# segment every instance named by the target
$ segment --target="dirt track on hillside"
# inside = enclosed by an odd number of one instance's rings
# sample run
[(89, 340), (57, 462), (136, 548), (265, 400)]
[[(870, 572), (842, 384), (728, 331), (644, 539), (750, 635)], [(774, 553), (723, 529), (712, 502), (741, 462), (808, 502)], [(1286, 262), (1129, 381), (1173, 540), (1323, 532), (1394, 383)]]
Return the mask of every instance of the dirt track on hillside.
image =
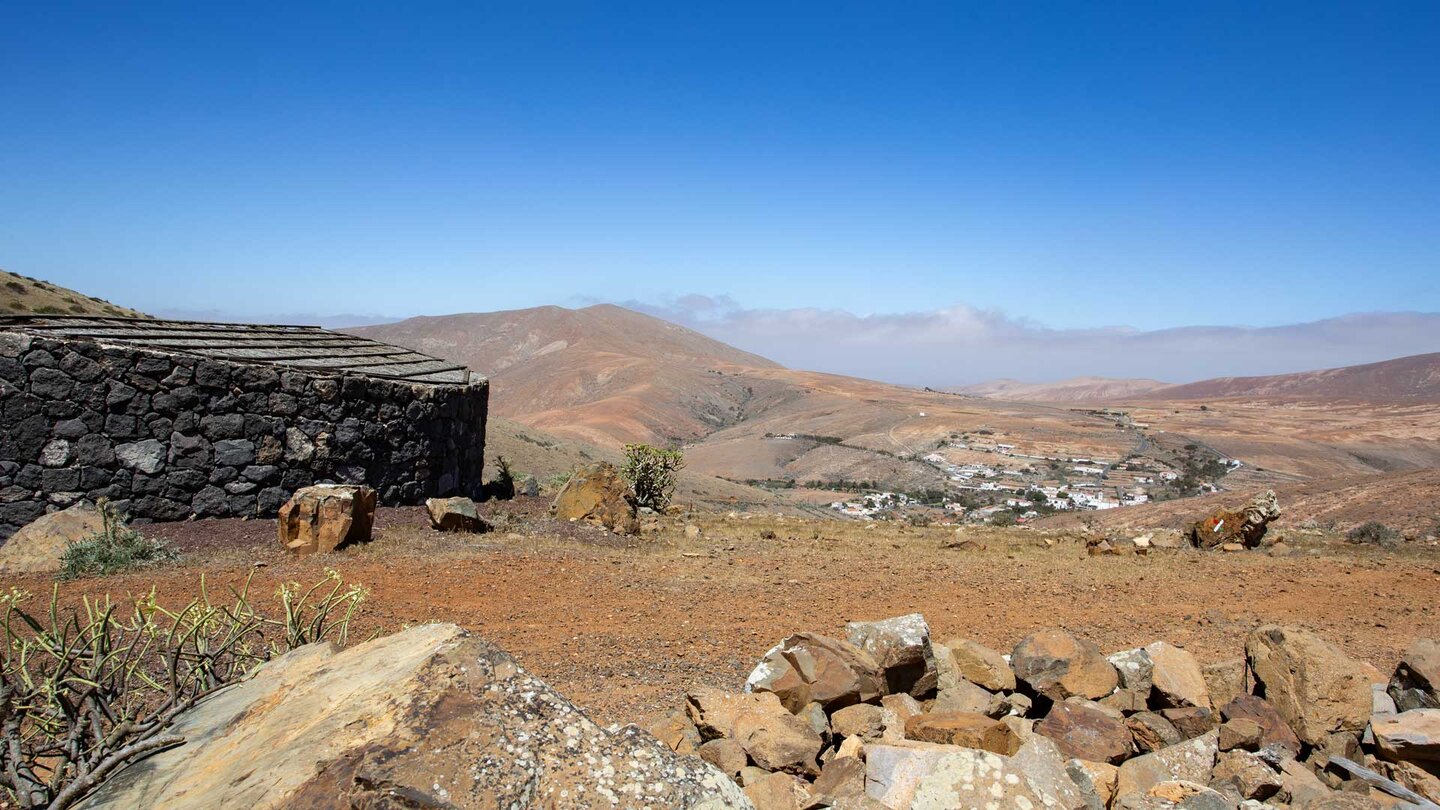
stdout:
[[(1396, 555), (1328, 545), (1283, 560), (1256, 552), (1236, 555), (1172, 552), (1140, 556), (1087, 558), (1079, 541), (1063, 538), (1047, 549), (1034, 531), (976, 532), (987, 549), (974, 551), (943, 549), (951, 529), (755, 517), (693, 516), (703, 536), (685, 539), (686, 519), (668, 519), (658, 532), (629, 542), (588, 528), (549, 521), (538, 501), (501, 507), (507, 517), (496, 533), (480, 536), (441, 535), (428, 530), (418, 509), (381, 510), (375, 543), (324, 558), (290, 559), (277, 547), (273, 521), (204, 521), (147, 528), (174, 540), (187, 554), (180, 566), (60, 585), (66, 601), (87, 593), (138, 594), (156, 585), (163, 600), (184, 602), (205, 571), (211, 588), (241, 581), (256, 563), (255, 593), (270, 595), (281, 581), (318, 581), (327, 566), (372, 589), (360, 621), (365, 632), (433, 620), (454, 621), (497, 642), (604, 722), (636, 721), (678, 704), (684, 688), (700, 683), (738, 689), (754, 661), (782, 636), (802, 629), (841, 634), (844, 621), (923, 611), (939, 638), (970, 637), (1006, 651), (1027, 633), (1042, 626), (1065, 626), (1112, 651), (1162, 638), (1187, 646), (1206, 662), (1239, 656), (1247, 630), (1264, 621), (1304, 624), (1387, 672), (1410, 639), (1440, 629), (1440, 549), (1413, 545)], [(44, 596), (49, 579), (31, 576), (7, 583)]]

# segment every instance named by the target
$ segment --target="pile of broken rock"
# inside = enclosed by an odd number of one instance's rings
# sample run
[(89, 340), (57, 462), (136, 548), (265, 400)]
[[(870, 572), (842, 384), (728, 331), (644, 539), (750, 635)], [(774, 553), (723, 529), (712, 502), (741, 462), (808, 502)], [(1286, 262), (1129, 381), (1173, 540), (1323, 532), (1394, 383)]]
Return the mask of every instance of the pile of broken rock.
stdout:
[(1390, 681), (1305, 629), (1264, 625), (1247, 637), (1243, 658), (1203, 666), (1190, 652), (1163, 641), (1105, 656), (1093, 643), (1055, 629), (1026, 636), (1007, 657), (969, 640), (934, 642), (923, 616), (915, 614), (882, 621), (849, 623), (843, 640), (812, 633), (791, 635), (764, 655), (740, 693), (698, 687), (688, 694), (686, 707), (669, 714), (651, 730), (678, 753), (696, 753), (735, 780), (759, 810), (814, 808), (1123, 808), (1127, 810), (1255, 808), (1435, 807), (1440, 787), (1440, 643), (1417, 641)]

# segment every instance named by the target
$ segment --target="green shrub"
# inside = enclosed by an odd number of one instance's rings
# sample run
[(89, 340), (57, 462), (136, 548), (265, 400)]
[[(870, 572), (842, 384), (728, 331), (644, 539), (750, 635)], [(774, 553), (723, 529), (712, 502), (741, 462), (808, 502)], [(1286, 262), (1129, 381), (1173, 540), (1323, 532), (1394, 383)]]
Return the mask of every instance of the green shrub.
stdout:
[(126, 524), (124, 518), (116, 512), (112, 506), (102, 500), (98, 505), (103, 521), (103, 527), (101, 531), (69, 544), (62, 556), (60, 578), (68, 580), (91, 576), (105, 576), (122, 571), (178, 559), (178, 553), (164, 541), (146, 537)]
[(509, 461), (503, 456), (498, 456), (496, 460), (497, 473), (495, 479), (484, 485), (487, 497), (499, 500), (509, 500), (514, 498), (516, 492), (514, 471)]
[(299, 646), (325, 640), (345, 646), (351, 621), (367, 593), (361, 587), (344, 585), (336, 571), (327, 571), (327, 578), (307, 589), (291, 582), (276, 593), (279, 606), (267, 608), (249, 596), (250, 580), (224, 600), (212, 599), (202, 576), (196, 597), (178, 610), (159, 603), (154, 592), (118, 603), (107, 597), (83, 599), (79, 604), (62, 604), (57, 591), (32, 610), (26, 593), (13, 589), (0, 598), (0, 806), (62, 810), (73, 805), (109, 776), (134, 761), (185, 742), (172, 731), (175, 718), (215, 691), (240, 679), (268, 659)]
[(1383, 524), (1376, 521), (1369, 521), (1354, 528), (1347, 533), (1347, 538), (1350, 542), (1360, 544), (1379, 545), (1383, 547), (1392, 547), (1399, 544), (1400, 536), (1398, 532)]
[(626, 461), (623, 473), (630, 483), (639, 506), (662, 511), (669, 505), (675, 486), (676, 473), (684, 467), (683, 455), (680, 450), (663, 449), (644, 444), (627, 444), (624, 449)]

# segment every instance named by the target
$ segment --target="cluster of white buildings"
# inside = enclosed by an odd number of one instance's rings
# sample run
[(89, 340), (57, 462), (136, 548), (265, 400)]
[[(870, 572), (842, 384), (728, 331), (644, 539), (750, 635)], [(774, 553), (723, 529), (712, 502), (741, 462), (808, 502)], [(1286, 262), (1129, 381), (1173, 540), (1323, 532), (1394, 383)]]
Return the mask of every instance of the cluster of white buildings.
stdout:
[(838, 501), (831, 503), (829, 507), (844, 515), (855, 517), (870, 517), (915, 503), (913, 499), (901, 493), (881, 492), (862, 495), (857, 500), (847, 501)]

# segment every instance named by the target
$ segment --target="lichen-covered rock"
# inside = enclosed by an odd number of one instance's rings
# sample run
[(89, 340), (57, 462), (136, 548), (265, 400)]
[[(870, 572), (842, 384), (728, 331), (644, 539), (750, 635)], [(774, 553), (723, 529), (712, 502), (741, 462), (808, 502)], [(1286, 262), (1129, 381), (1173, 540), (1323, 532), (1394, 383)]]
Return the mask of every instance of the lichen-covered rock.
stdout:
[(1011, 656), (1011, 666), (1018, 680), (1025, 682), (1033, 691), (1054, 700), (1062, 700), (1074, 696), (1096, 699), (1105, 697), (1115, 690), (1119, 682), (1116, 670), (1093, 643), (1060, 630), (1043, 630), (1029, 635), (1017, 645)]
[(634, 497), (619, 470), (607, 462), (597, 462), (574, 474), (560, 491), (552, 505), (552, 511), (557, 519), (569, 521), (584, 521), (594, 523), (620, 534), (636, 534), (639, 530), (637, 507)]
[(784, 705), (794, 713), (812, 700), (828, 710), (874, 699), (884, 693), (884, 680), (879, 666), (871, 655), (850, 642), (811, 633), (801, 633), (790, 636), (766, 653), (747, 679), (746, 691), (775, 693)]
[(1372, 666), (1351, 659), (1337, 648), (1310, 632), (1301, 628), (1267, 625), (1254, 630), (1246, 640), (1247, 663), (1257, 682), (1263, 687), (1265, 698), (1304, 743), (1319, 744), (1328, 734), (1339, 731), (1361, 732), (1369, 721), (1372, 703), (1371, 684), (1382, 680)]
[(523, 807), (576, 808), (605, 807), (748, 808), (750, 804), (732, 780), (697, 758), (677, 755), (634, 725), (609, 732), (497, 648), (451, 624), (424, 625), (338, 652), (327, 645), (306, 646), (262, 666), (251, 678), (220, 691), (180, 717), (174, 730), (186, 743), (126, 767), (79, 806), (90, 810), (175, 809), (209, 806), (269, 810), (273, 808), (436, 807), (471, 808)]
[(851, 622), (846, 625), (847, 640), (869, 653), (883, 671), (888, 692), (895, 693), (905, 692), (918, 697), (937, 687), (938, 674), (928, 625), (921, 614), (916, 613), (877, 621), (863, 621)]
[(0, 572), (13, 574), (17, 573), (51, 571), (59, 570), (64, 552), (69, 544), (98, 533), (104, 529), (104, 518), (95, 506), (81, 502), (63, 510), (41, 516), (23, 527), (0, 546)]
[(489, 524), (480, 516), (478, 506), (472, 499), (463, 497), (427, 498), (425, 506), (432, 528), (440, 531), (453, 532), (482, 533), (490, 530)]
[(1209, 782), (1218, 751), (1217, 734), (1211, 733), (1152, 753), (1130, 759), (1121, 764), (1117, 780), (1117, 799), (1132, 794), (1143, 795), (1160, 783), (1175, 780), (1183, 780), (1203, 785)]
[(1044, 807), (1077, 810), (1086, 806), (1079, 790), (1066, 774), (1064, 762), (1049, 741), (1039, 737), (1011, 758), (980, 750), (924, 743), (879, 744), (866, 747), (866, 794), (886, 808), (925, 810), (981, 810), (985, 808)]
[(323, 484), (300, 489), (280, 510), (277, 523), (278, 538), (282, 546), (292, 553), (302, 556), (317, 553), (327, 553), (347, 544), (367, 542), (371, 539), (377, 493), (367, 486)]
[(1107, 659), (1116, 670), (1118, 677), (1118, 688), (1114, 693), (1103, 698), (1102, 703), (1125, 712), (1141, 711), (1147, 709), (1153, 688), (1153, 664), (1147, 651), (1143, 647), (1110, 654)]

